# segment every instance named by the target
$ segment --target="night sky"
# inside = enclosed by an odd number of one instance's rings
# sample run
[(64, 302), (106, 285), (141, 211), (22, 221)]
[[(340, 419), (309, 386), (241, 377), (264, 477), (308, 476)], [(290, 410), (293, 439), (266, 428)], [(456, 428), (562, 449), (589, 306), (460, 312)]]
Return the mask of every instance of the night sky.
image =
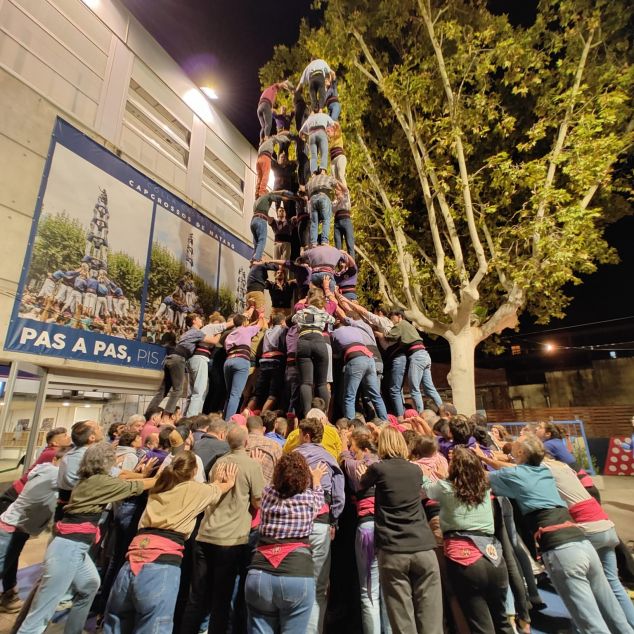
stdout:
[[(257, 145), (259, 127), (256, 112), (260, 90), (258, 70), (272, 56), (274, 44), (292, 44), (296, 41), (301, 17), (316, 16), (310, 10), (311, 0), (278, 0), (268, 3), (255, 0), (234, 0), (230, 2), (214, 0), (122, 0), (146, 28), (199, 86), (209, 85), (215, 88), (221, 98), (213, 104), (221, 109), (252, 144)], [(553, 320), (546, 329), (634, 315), (634, 286), (632, 279), (634, 272), (634, 217), (627, 217), (607, 228), (606, 235), (609, 243), (618, 249), (621, 260), (619, 265), (601, 266), (596, 274), (584, 277), (584, 284), (569, 290), (574, 297), (565, 321)], [(491, 9), (501, 12), (514, 4), (512, 20), (517, 23), (530, 23), (534, 17), (535, 2), (510, 3), (506, 0), (491, 0)], [(620, 324), (614, 332), (614, 340), (634, 339), (634, 319)], [(522, 318), (522, 332), (539, 330), (528, 315)], [(612, 325), (606, 324), (603, 334), (610, 332)], [(553, 333), (548, 339), (555, 341), (559, 335)], [(582, 328), (570, 332), (581, 333)]]

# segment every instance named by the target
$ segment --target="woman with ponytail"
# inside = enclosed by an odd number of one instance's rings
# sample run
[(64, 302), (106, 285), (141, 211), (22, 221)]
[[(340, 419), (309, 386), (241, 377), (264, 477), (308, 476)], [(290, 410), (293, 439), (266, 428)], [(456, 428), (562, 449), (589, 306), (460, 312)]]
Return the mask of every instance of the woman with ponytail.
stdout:
[(234, 486), (237, 470), (236, 465), (223, 465), (217, 470), (216, 481), (206, 484), (194, 481), (198, 468), (195, 453), (186, 451), (174, 457), (170, 465), (163, 469), (150, 493), (145, 511), (140, 520), (137, 536), (133, 539), (127, 554), (127, 561), (120, 570), (107, 603), (103, 630), (107, 634), (118, 634), (130, 632), (137, 634), (171, 634), (173, 626), (173, 617), (180, 580), (180, 567), (184, 543), (194, 528), (197, 516), (209, 505), (217, 503), (224, 494)]
[(512, 634), (513, 628), (507, 619), (505, 603), (508, 587), (508, 574), (501, 546), (494, 534), (494, 519), (487, 478), (478, 457), (464, 446), (455, 446), (453, 450), (447, 480), (432, 482), (424, 476), (424, 487), (428, 497), (437, 501), (440, 506), (440, 528), (443, 534), (448, 575), (473, 633)]

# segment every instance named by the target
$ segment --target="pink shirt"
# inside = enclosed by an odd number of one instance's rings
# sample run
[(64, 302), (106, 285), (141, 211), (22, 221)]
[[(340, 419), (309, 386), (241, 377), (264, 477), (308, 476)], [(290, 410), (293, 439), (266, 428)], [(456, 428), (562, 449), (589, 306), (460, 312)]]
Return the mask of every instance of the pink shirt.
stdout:
[(155, 433), (159, 434), (159, 427), (155, 425), (148, 421), (146, 422), (141, 431), (142, 444), (144, 444), (146, 439), (150, 434)]
[(260, 101), (264, 100), (268, 100), (272, 105), (275, 103), (276, 96), (279, 89), (278, 84), (274, 84), (267, 87), (262, 93), (260, 97)]

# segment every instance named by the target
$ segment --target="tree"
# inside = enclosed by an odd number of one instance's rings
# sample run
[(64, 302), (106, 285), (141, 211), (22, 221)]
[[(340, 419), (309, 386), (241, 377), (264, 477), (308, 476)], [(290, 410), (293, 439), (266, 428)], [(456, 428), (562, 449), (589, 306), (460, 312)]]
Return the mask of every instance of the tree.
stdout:
[(260, 71), (263, 84), (298, 72), (298, 49), (305, 64), (311, 54), (326, 58), (337, 72), (348, 160), (348, 181), (352, 194), (358, 255), (374, 278), (382, 300), (397, 306), (422, 330), (443, 337), (450, 345), (452, 398), (462, 413), (475, 411), (474, 350), (482, 342), (517, 324), (520, 311), (529, 310), (541, 324), (561, 315), (569, 301), (562, 289), (566, 282), (580, 283), (579, 274), (594, 272), (597, 263), (614, 262), (615, 254), (602, 238), (603, 226), (615, 196), (628, 197), (632, 190), (620, 189), (627, 153), (634, 139), (630, 97), (634, 83), (627, 27), (632, 11), (623, 0), (542, 0), (532, 26), (513, 26), (505, 15), (494, 15), (481, 0), (330, 0), (325, 6), (321, 26), (311, 29), (303, 22), (295, 48), (277, 47), (272, 60)]
[(39, 221), (33, 251), (29, 275), (30, 279), (42, 280), (46, 275), (57, 270), (73, 270), (78, 268), (84, 253), (86, 242), (86, 234), (84, 228), (78, 220), (70, 218), (66, 213), (62, 212), (57, 214), (43, 213)]
[(134, 259), (128, 255), (122, 252), (108, 253), (108, 276), (112, 280), (120, 287), (128, 298), (133, 298), (140, 302), (145, 276), (145, 269), (136, 263)]
[[(150, 273), (148, 287), (148, 300), (150, 304), (157, 300), (161, 300), (166, 296), (174, 292), (179, 282), (187, 270), (184, 263), (177, 259), (169, 249), (155, 241), (152, 246)], [(202, 277), (194, 272), (193, 280), (198, 298), (198, 302), (204, 314), (208, 315), (217, 310), (226, 316), (232, 312), (234, 299), (230, 290), (222, 288), (217, 291)]]

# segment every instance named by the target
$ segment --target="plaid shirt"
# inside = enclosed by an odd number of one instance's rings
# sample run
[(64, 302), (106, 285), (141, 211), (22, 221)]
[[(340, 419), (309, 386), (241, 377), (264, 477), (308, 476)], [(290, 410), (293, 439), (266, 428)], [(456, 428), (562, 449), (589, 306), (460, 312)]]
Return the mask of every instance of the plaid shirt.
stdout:
[(261, 465), (265, 483), (267, 486), (271, 482), (275, 466), (282, 455), (282, 450), (279, 444), (263, 435), (250, 433), (248, 436), (247, 449), (250, 452), (256, 448), (260, 449), (264, 455), (264, 459)]
[(307, 192), (310, 198), (317, 193), (324, 193), (332, 198), (334, 195), (334, 191), (337, 184), (337, 180), (328, 174), (317, 174), (312, 176), (311, 176), (306, 186)]
[(260, 505), (261, 519), (259, 530), (261, 535), (273, 539), (304, 538), (310, 535), (313, 526), (313, 522), (324, 502), (324, 493), (320, 486), (316, 489), (310, 488), (301, 493), (289, 498), (281, 498), (276, 490), (271, 485), (264, 489)]

